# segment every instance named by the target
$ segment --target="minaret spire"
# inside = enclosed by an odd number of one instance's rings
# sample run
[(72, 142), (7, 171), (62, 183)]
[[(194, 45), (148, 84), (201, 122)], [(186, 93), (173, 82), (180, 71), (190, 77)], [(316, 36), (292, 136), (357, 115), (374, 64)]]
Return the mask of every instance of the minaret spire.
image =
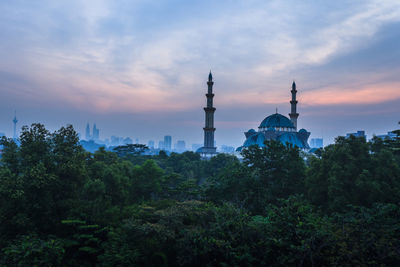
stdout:
[(203, 128), (204, 132), (204, 146), (198, 151), (204, 155), (211, 155), (216, 153), (216, 147), (214, 147), (214, 133), (216, 129), (214, 127), (214, 113), (216, 109), (213, 105), (213, 96), (214, 98), (213, 89), (213, 83), (214, 85), (212, 74), (210, 69), (210, 72), (208, 76), (208, 82), (207, 80), (208, 90), (206, 95), (207, 101), (207, 107), (204, 108), (205, 114), (205, 127)]
[(291, 113), (289, 113), (289, 116), (294, 126), (296, 131), (297, 131), (297, 119), (299, 115), (296, 109), (298, 101), (296, 99), (296, 95), (297, 91), (296, 89), (296, 85), (295, 81), (293, 81), (292, 86), (291, 95), (292, 93), (292, 98), (290, 102), (291, 106)]
[(13, 139), (17, 139), (17, 130), (16, 132), (17, 127), (17, 123), (18, 121), (16, 115), (16, 110), (15, 112), (13, 122), (14, 126), (13, 133)]

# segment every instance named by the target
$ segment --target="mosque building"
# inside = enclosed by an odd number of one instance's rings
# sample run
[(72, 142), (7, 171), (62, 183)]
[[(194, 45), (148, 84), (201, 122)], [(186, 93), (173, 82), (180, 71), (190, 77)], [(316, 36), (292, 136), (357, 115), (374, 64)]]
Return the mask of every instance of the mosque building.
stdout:
[(244, 148), (254, 145), (257, 145), (261, 147), (265, 146), (264, 142), (267, 140), (274, 140), (279, 141), (284, 144), (290, 144), (298, 147), (301, 149), (309, 149), (308, 140), (311, 133), (304, 129), (297, 130), (297, 119), (299, 115), (296, 110), (297, 104), (296, 95), (297, 91), (295, 82), (293, 82), (291, 91), (292, 97), (290, 102), (291, 106), (291, 113), (289, 113), (289, 118), (277, 112), (267, 117), (263, 120), (258, 128), (258, 131), (251, 129), (244, 133), (246, 138), (244, 144), (235, 150), (239, 152)]

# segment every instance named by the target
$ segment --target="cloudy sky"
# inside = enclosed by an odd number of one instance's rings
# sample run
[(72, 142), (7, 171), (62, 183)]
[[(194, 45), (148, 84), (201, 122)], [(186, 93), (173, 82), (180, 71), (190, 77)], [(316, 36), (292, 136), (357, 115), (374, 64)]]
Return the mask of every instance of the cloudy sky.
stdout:
[(216, 140), (218, 145), (225, 144), (239, 146), (244, 140), (243, 132), (251, 128), (257, 128), (260, 122), (278, 108), (278, 112), (287, 115), (290, 110), (290, 86), (294, 79), (298, 85), (298, 126), (312, 132), (311, 137), (324, 137), (325, 143), (333, 142), (334, 136), (365, 129), (369, 137), (398, 128), (400, 114), (400, 0), (276, 1), (254, 0), (163, 0), (59, 0), (2, 0), (0, 4), (0, 132), (12, 135), (12, 118), (16, 109), (20, 126), (42, 121), (51, 131), (71, 122), (80, 133), (84, 131), (87, 122), (98, 124), (101, 139), (112, 135), (127, 136), (145, 143), (150, 139), (157, 141), (167, 134), (173, 135), (173, 142), (182, 138), (189, 144), (202, 142), (203, 135), (206, 80), (210, 68), (214, 75)]

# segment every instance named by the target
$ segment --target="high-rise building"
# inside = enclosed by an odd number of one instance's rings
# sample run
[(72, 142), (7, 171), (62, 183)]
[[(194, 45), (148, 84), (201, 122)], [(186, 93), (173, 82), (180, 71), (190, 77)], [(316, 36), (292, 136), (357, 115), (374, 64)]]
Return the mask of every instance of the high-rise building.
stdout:
[(235, 149), (234, 147), (225, 145), (222, 145), (220, 149), (221, 152), (226, 153), (234, 153)]
[(158, 149), (161, 150), (165, 150), (164, 143), (164, 141), (159, 141), (158, 145)]
[(18, 138), (17, 133), (17, 123), (18, 121), (16, 116), (16, 112), (15, 110), (15, 115), (13, 121), (14, 126), (13, 131), (13, 138), (16, 139)]
[(121, 144), (121, 138), (117, 136), (111, 136), (111, 145), (113, 146), (117, 146)]
[(131, 138), (127, 137), (124, 139), (123, 138), (123, 143), (124, 145), (128, 144), (132, 144), (133, 142), (133, 140)]
[(212, 75), (211, 70), (208, 77), (207, 86), (208, 84), (208, 90), (206, 95), (207, 101), (207, 105), (204, 109), (205, 113), (205, 127), (203, 128), (204, 132), (204, 146), (197, 150), (196, 152), (200, 153), (204, 156), (211, 156), (216, 153), (216, 149), (214, 141), (214, 133), (216, 129), (214, 127), (214, 113), (216, 109), (213, 105), (213, 96), (214, 98), (213, 89), (213, 84), (214, 84)]
[(93, 126), (92, 139), (95, 140), (99, 140), (99, 130), (96, 126), (96, 124), (95, 122)]
[(86, 126), (85, 136), (86, 140), (90, 140), (91, 138), (90, 131), (90, 127), (88, 122)]
[(181, 140), (180, 141), (179, 139), (175, 145), (175, 149), (178, 153), (182, 153), (182, 152), (186, 151), (186, 146), (185, 141)]
[(395, 139), (397, 135), (396, 134), (392, 132), (388, 132), (387, 134), (381, 135), (376, 135), (376, 137), (381, 139), (384, 140), (386, 139), (393, 140)]
[(348, 133), (346, 134), (346, 138), (350, 138), (350, 136), (365, 138), (366, 138), (365, 131), (358, 131), (355, 133)]
[(310, 147), (313, 148), (322, 148), (323, 146), (323, 138), (312, 138), (310, 141)]
[(172, 137), (167, 135), (168, 136), (164, 136), (164, 140), (163, 144), (164, 146), (164, 150), (169, 151), (171, 151), (172, 143)]
[(154, 146), (155, 144), (153, 140), (149, 140), (148, 142), (148, 146), (150, 149), (154, 149)]

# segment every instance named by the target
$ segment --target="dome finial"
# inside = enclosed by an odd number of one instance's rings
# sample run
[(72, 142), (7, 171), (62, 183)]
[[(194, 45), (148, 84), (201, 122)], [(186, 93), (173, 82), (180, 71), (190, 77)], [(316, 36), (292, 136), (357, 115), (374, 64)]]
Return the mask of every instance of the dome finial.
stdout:
[(211, 83), (212, 80), (212, 76), (211, 69), (209, 73), (208, 79)]
[(276, 106), (276, 115), (278, 112), (278, 108)]

